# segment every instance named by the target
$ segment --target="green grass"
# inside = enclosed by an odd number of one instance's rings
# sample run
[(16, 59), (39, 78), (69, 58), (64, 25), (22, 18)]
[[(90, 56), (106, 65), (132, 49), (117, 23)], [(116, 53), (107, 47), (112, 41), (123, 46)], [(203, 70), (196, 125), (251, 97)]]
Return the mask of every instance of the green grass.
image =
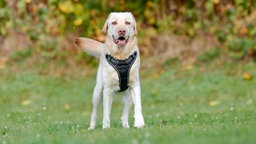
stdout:
[[(87, 131), (88, 123), (90, 118), (92, 93), (95, 82), (95, 75), (85, 77), (75, 76), (56, 77), (41, 74), (34, 68), (12, 72), (10, 68), (0, 71), (0, 107), (0, 125), (1, 143), (22, 143), (26, 144), (31, 143), (110, 143), (108, 144), (119, 143), (137, 144), (171, 143), (183, 144), (192, 143), (196, 144), (237, 143), (242, 143), (253, 144), (256, 140), (256, 79), (255, 77), (251, 80), (243, 80), (243, 72), (249, 72), (256, 76), (255, 63), (239, 63), (235, 64), (226, 64), (216, 67), (212, 65), (202, 67), (198, 66), (186, 71), (177, 66), (170, 70), (166, 69), (162, 74), (151, 74), (154, 72), (141, 72), (143, 110), (146, 126), (144, 129), (122, 129), (119, 121), (122, 109), (121, 98), (119, 95), (115, 96), (111, 118), (112, 128), (105, 130), (101, 130), (102, 110), (101, 106), (100, 113), (96, 130), (92, 131)], [(130, 125), (133, 125), (132, 110), (130, 116)], [(216, 104), (210, 105), (211, 102)]]

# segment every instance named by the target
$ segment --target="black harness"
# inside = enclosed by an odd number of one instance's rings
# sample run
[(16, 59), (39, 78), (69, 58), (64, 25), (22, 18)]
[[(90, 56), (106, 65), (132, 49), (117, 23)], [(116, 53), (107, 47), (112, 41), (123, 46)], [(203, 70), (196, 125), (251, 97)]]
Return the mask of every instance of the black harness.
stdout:
[(137, 53), (136, 51), (126, 59), (124, 60), (120, 60), (116, 59), (110, 55), (106, 54), (106, 59), (109, 64), (115, 69), (118, 75), (119, 79), (119, 85), (120, 89), (119, 92), (121, 92), (127, 90), (129, 86), (128, 87), (129, 75), (130, 69), (135, 61), (137, 57)]

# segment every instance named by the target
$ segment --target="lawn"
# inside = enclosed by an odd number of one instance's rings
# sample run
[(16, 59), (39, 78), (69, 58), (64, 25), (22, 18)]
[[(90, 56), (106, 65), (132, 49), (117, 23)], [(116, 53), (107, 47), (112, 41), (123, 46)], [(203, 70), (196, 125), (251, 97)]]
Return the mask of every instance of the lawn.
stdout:
[[(196, 144), (237, 143), (241, 143), (252, 144), (256, 142), (256, 78), (248, 79), (244, 79), (244, 75), (247, 71), (251, 76), (256, 76), (255, 63), (251, 62), (231, 63), (220, 64), (222, 65), (211, 64), (202, 66), (198, 65), (191, 67), (188, 69), (175, 65), (171, 68), (167, 68), (160, 72), (152, 70), (143, 70), (141, 74), (143, 111), (146, 127), (141, 129), (129, 128), (131, 129), (122, 129), (120, 121), (122, 107), (120, 95), (116, 95), (114, 99), (111, 118), (111, 129), (101, 130), (102, 111), (101, 109), (96, 129), (92, 131), (87, 131), (88, 123), (90, 118), (92, 93), (95, 82), (95, 74), (91, 74), (87, 76), (83, 77), (77, 75), (61, 76), (55, 76), (39, 73), (35, 65), (33, 68), (20, 69), (13, 71), (8, 67), (0, 71), (0, 103), (1, 107), (0, 124), (1, 137), (0, 141), (2, 144), (19, 143), (23, 144), (34, 143), (38, 143), (42, 144), (47, 143), (104, 143), (141, 144), (172, 143), (183, 144), (192, 143)], [(133, 125), (132, 110), (130, 116), (130, 125)]]

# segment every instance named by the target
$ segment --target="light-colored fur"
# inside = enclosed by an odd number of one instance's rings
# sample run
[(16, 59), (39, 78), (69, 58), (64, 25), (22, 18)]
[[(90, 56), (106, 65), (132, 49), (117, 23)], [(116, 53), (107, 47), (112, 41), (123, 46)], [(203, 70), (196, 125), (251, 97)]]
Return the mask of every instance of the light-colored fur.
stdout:
[[(136, 37), (137, 33), (136, 24), (135, 20), (133, 16), (130, 12), (116, 12), (110, 14), (107, 19), (103, 27), (102, 31), (107, 33), (105, 43), (103, 44), (94, 40), (86, 38), (77, 38), (75, 41), (76, 45), (82, 48), (87, 53), (96, 57), (100, 59), (100, 63), (98, 68), (96, 84), (94, 90), (92, 104), (93, 102), (93, 110), (91, 115), (91, 119), (89, 128), (90, 130), (95, 128), (98, 111), (98, 107), (100, 102), (103, 96), (103, 119), (102, 128), (110, 128), (110, 115), (113, 97), (114, 93), (119, 90), (119, 80), (118, 75), (114, 68), (106, 61), (105, 55), (108, 54), (112, 56), (117, 59), (123, 60), (126, 59), (136, 51), (138, 55), (135, 61), (130, 70), (128, 83), (129, 87), (126, 91), (122, 92), (123, 96), (124, 109), (121, 118), (122, 126), (125, 128), (129, 128), (128, 117), (131, 106), (134, 104), (134, 127), (138, 128), (142, 128), (144, 125), (144, 119), (142, 114), (141, 97), (141, 91), (139, 75), (140, 60)], [(116, 39), (122, 35), (128, 41), (119, 41)]]

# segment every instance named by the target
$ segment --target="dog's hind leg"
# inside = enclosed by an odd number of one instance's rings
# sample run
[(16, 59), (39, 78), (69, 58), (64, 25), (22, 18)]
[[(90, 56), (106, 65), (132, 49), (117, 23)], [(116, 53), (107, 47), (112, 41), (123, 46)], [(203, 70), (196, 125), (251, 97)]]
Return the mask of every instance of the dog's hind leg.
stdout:
[(124, 93), (123, 98), (123, 100), (124, 106), (121, 118), (122, 126), (125, 128), (129, 128), (128, 118), (130, 109), (133, 104), (131, 93), (131, 89), (129, 89)]
[(103, 85), (102, 80), (99, 73), (100, 70), (99, 69), (97, 76), (97, 82), (94, 89), (93, 98), (92, 100), (93, 108), (91, 116), (90, 125), (88, 129), (89, 130), (93, 130), (95, 127), (97, 119), (98, 113), (98, 108), (100, 103), (102, 99), (103, 89)]

